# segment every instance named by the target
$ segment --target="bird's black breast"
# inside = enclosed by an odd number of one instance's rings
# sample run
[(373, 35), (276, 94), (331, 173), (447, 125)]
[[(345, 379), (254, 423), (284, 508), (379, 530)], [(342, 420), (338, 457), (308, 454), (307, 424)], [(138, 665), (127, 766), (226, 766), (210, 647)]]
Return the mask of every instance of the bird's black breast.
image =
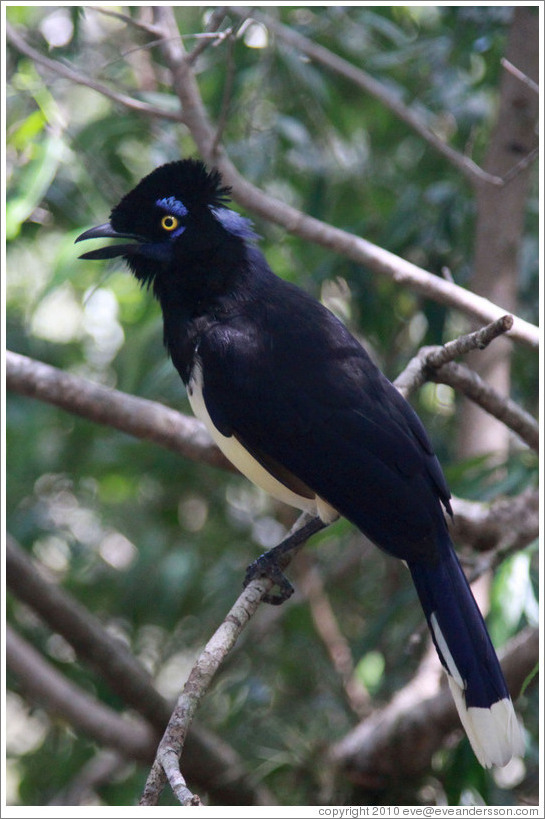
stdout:
[(361, 346), (329, 311), (303, 292), (268, 272), (264, 277), (261, 272), (248, 299), (226, 301), (230, 309), (210, 311), (186, 323), (179, 343), (170, 343), (171, 355), (186, 384), (197, 359), (202, 370), (204, 402), (214, 425), (224, 436), (234, 435), (252, 452), (281, 465), (356, 525), (380, 547), (404, 559), (434, 559), (438, 530), (445, 526), (440, 502), (448, 506), (449, 491), (424, 429), (410, 406), (373, 364)]

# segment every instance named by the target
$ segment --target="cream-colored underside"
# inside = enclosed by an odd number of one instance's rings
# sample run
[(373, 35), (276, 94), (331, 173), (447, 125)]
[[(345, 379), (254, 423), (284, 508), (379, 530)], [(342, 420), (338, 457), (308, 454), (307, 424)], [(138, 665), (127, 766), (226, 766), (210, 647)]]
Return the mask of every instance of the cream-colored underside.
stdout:
[(247, 478), (272, 496), (296, 508), (314, 515), (318, 514), (324, 522), (329, 523), (337, 518), (338, 514), (335, 510), (319, 497), (309, 498), (298, 495), (275, 478), (246, 450), (234, 436), (227, 437), (221, 434), (214, 425), (205, 405), (203, 394), (203, 381), (201, 368), (197, 363), (193, 369), (190, 381), (188, 385), (188, 398), (195, 416), (204, 423), (211, 437), (224, 454), (239, 470)]

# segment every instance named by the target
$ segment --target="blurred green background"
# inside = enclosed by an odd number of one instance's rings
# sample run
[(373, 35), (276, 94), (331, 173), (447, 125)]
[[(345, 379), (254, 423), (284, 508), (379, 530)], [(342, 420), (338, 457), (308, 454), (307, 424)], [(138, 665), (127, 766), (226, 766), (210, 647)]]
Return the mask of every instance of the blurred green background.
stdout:
[[(174, 695), (193, 659), (238, 595), (246, 565), (280, 538), (295, 516), (243, 480), (30, 399), (9, 393), (7, 421), (7, 528), (49, 574), (120, 636), (153, 674), (162, 693)], [(190, 413), (183, 386), (164, 352), (159, 308), (116, 261), (104, 264), (78, 261), (74, 238), (87, 227), (106, 221), (111, 207), (144, 175), (161, 163), (196, 153), (192, 139), (179, 123), (142, 116), (44, 69), (9, 46), (7, 102), (7, 347), (69, 372)], [(467, 282), (471, 268), (475, 208), (473, 192), (464, 178), (380, 103), (252, 25), (234, 41), (205, 49), (197, 64), (197, 80), (211, 119), (220, 118), (231, 64), (232, 86), (223, 138), (229, 156), (250, 182), (309, 214), (362, 236), (436, 273), (446, 266), (460, 285)], [(526, 720), (530, 750), (523, 766), (508, 780), (482, 771), (464, 740), (438, 753), (426, 778), (371, 794), (321, 771), (321, 753), (356, 723), (301, 593), (278, 611), (264, 605), (227, 662), (199, 714), (201, 721), (237, 750), (257, 780), (267, 785), (281, 804), (518, 804), (535, 791), (537, 690), (530, 688), (517, 706)], [(481, 163), (497, 108), (499, 75), (511, 10), (502, 6), (464, 6), (298, 7), (269, 8), (271, 14), (371, 73), (407, 104), (433, 113), (433, 125), (455, 147)], [(423, 647), (410, 643), (423, 618), (403, 567), (366, 547), (348, 523), (339, 522), (307, 546), (319, 568), (335, 615), (352, 651), (357, 675), (379, 705), (411, 679)], [(459, 315), (260, 219), (255, 220), (264, 253), (275, 272), (322, 298), (365, 342), (382, 369), (393, 380), (422, 344), (438, 344), (468, 329)], [(138, 30), (89, 7), (39, 6), (8, 7), (7, 18), (37, 50), (111, 87), (170, 110), (178, 110), (161, 57)], [(8, 763), (11, 801), (23, 805), (48, 805), (98, 752), (94, 743), (20, 697), (15, 679), (8, 678), (12, 726)], [(429, 383), (412, 400), (428, 428), (454, 494), (482, 501), (536, 484), (536, 461), (526, 450), (516, 450), (501, 471), (483, 459), (462, 463), (456, 460), (456, 395)], [(532, 547), (504, 563), (494, 582), (491, 627), (499, 646), (535, 616), (536, 549)], [(8, 598), (8, 619), (64, 673), (116, 709), (120, 704), (99, 678), (78, 664), (72, 650), (14, 598)], [(519, 285), (519, 315), (538, 323), (537, 176), (528, 203)], [(538, 361), (535, 353), (516, 348), (512, 396), (534, 414), (537, 410)], [(135, 765), (95, 794), (97, 805), (135, 804), (147, 771)], [(192, 49), (214, 7), (184, 5), (175, 11), (186, 48)], [(522, 603), (506, 614), (501, 601), (506, 589)], [(135, 18), (142, 9), (118, 7)]]

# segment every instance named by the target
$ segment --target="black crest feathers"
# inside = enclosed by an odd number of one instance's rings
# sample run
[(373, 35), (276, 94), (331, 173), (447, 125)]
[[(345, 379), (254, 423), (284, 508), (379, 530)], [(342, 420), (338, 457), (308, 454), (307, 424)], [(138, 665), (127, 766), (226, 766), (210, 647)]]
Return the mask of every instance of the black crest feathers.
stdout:
[(223, 185), (220, 173), (217, 169), (208, 170), (202, 161), (194, 159), (185, 159), (162, 165), (143, 178), (135, 188), (123, 198), (111, 212), (110, 221), (114, 228), (121, 231), (125, 229), (129, 218), (133, 223), (135, 214), (141, 212), (149, 212), (149, 208), (159, 199), (173, 197), (182, 202), (188, 210), (197, 210), (201, 208), (214, 208), (223, 207), (229, 200), (230, 188)]

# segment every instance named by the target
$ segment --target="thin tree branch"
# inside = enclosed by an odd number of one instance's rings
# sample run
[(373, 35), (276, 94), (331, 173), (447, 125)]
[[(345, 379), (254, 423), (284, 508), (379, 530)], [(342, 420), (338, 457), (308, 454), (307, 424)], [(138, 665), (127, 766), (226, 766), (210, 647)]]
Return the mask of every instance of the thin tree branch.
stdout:
[[(263, 217), (283, 226), (292, 233), (343, 255), (362, 265), (436, 301), (487, 323), (500, 318), (505, 311), (484, 298), (428, 272), (361, 238), (304, 214), (283, 202), (264, 193), (242, 177), (227, 156), (223, 147), (215, 144), (215, 132), (210, 122), (194, 76), (180, 41), (164, 39), (161, 48), (164, 58), (172, 73), (174, 89), (181, 103), (184, 121), (205, 161), (218, 167), (226, 183), (231, 186), (234, 198), (245, 207)], [(537, 350), (539, 343), (539, 328), (515, 316), (509, 336)], [(153, 8), (157, 26), (161, 27), (166, 38), (176, 25), (171, 6), (157, 6)]]
[(526, 74), (518, 69), (512, 62), (505, 58), (502, 58), (500, 62), (505, 69), (534, 92), (534, 93), (539, 94), (539, 85)]
[[(106, 7), (92, 5), (87, 8), (99, 14), (119, 20), (153, 37), (156, 37), (162, 33), (154, 25), (132, 17), (130, 15), (122, 13)], [(178, 37), (183, 36), (178, 33)]]
[[(149, 675), (121, 641), (112, 636), (90, 612), (63, 590), (44, 579), (28, 555), (18, 546), (13, 538), (8, 535), (6, 542), (6, 583), (13, 593), (35, 611), (56, 632), (62, 635), (75, 649), (79, 658), (87, 662), (129, 706), (133, 708), (149, 722), (155, 730), (162, 732), (169, 719), (172, 707), (156, 690)], [(186, 773), (189, 779), (206, 787), (221, 802), (253, 805), (274, 804), (274, 800), (264, 787), (252, 783), (237, 754), (217, 737), (200, 726), (196, 726), (187, 739)]]
[(211, 45), (216, 45), (231, 36), (232, 32), (232, 28), (230, 27), (224, 31), (218, 32), (219, 27), (225, 17), (226, 13), (225, 7), (218, 7), (213, 12), (207, 25), (205, 34), (201, 35), (202, 39), (194, 47), (191, 52), (187, 55), (187, 59), (190, 64), (194, 65), (201, 53)]
[(179, 760), (189, 728), (199, 703), (206, 692), (220, 664), (234, 645), (240, 632), (257, 609), (263, 596), (272, 587), (272, 582), (264, 578), (252, 581), (239, 597), (221, 625), (209, 641), (199, 657), (186, 682), (157, 751), (156, 758), (147, 780), (140, 804), (145, 805), (156, 805), (169, 775), (169, 779), (172, 789), (181, 799), (181, 804), (196, 804), (193, 800), (197, 798), (178, 780), (179, 768), (172, 765), (173, 759)]
[(476, 331), (459, 337), (440, 346), (428, 347), (421, 348), (418, 353), (408, 364), (396, 379), (394, 383), (396, 387), (401, 393), (405, 397), (427, 381), (427, 369), (437, 370), (443, 365), (468, 352), (478, 349), (484, 349), (496, 338), (511, 329), (514, 318), (510, 315), (503, 315), (502, 317), (480, 329)]
[[(407, 106), (385, 86), (369, 74), (328, 49), (310, 40), (293, 29), (283, 24), (256, 8), (229, 6), (229, 11), (244, 19), (252, 19), (260, 23), (286, 43), (309, 58), (348, 80), (358, 87), (378, 100), (397, 117), (408, 125), (435, 150), (442, 155), (473, 184), (486, 183), (501, 187), (505, 183), (501, 177), (488, 173), (467, 156), (458, 152), (442, 139), (423, 121), (422, 116)], [(431, 119), (433, 115), (427, 112), (427, 118)]]
[[(213, 12), (207, 25), (206, 32), (183, 35), (178, 33), (173, 39), (195, 39), (199, 41), (188, 55), (189, 60), (193, 65), (201, 53), (211, 45), (216, 45), (222, 41), (231, 34), (231, 28), (221, 32), (217, 31), (226, 13), (226, 8), (218, 7)], [(97, 13), (120, 20), (131, 26), (140, 30), (153, 37), (161, 33), (155, 25), (136, 19), (128, 15), (99, 6), (88, 7)], [(164, 39), (161, 35), (160, 39), (148, 43), (146, 47), (154, 46)]]
[(126, 394), (100, 385), (77, 376), (71, 375), (51, 366), (11, 351), (6, 351), (6, 386), (12, 391), (47, 402), (97, 423), (106, 424), (124, 432), (160, 445), (187, 458), (233, 471), (232, 466), (213, 443), (203, 424), (195, 418), (181, 414), (158, 403)]
[[(332, 747), (329, 756), (331, 763), (341, 768), (348, 777), (362, 787), (371, 789), (388, 787), (390, 783), (404, 777), (419, 777), (429, 770), (433, 753), (443, 744), (446, 737), (459, 727), (459, 721), (450, 692), (445, 685), (437, 694), (430, 694), (429, 684), (423, 684), (423, 677), (430, 671), (423, 666), (417, 676), (395, 695), (389, 703), (357, 726)], [(539, 635), (537, 629), (528, 628), (511, 640), (501, 655), (504, 674), (512, 695), (516, 698), (526, 677), (534, 668), (539, 656)], [(395, 747), (395, 754), (390, 753)]]
[(455, 362), (443, 365), (438, 371), (430, 371), (429, 380), (434, 382), (447, 384), (470, 399), (503, 423), (512, 430), (534, 451), (539, 452), (539, 426), (533, 417), (509, 398), (501, 395), (480, 378), (477, 374), (466, 366)]
[(539, 146), (536, 146), (505, 174), (504, 179), (506, 183), (509, 182), (521, 173), (535, 161), (539, 155)]
[(182, 114), (153, 106), (122, 93), (112, 90), (107, 86), (75, 71), (62, 63), (44, 56), (38, 51), (29, 45), (25, 41), (10, 24), (6, 23), (7, 40), (21, 53), (33, 60), (35, 63), (76, 84), (85, 86), (129, 109), (148, 116), (159, 117), (176, 122), (183, 122)]
[(8, 625), (6, 629), (6, 660), (8, 668), (15, 674), (25, 695), (44, 706), (48, 712), (61, 717), (102, 745), (115, 749), (128, 758), (147, 763), (152, 760), (157, 741), (157, 733), (141, 718), (126, 719), (112, 709), (104, 705), (70, 681), (42, 657), (37, 650), (21, 637)]
[[(183, 779), (179, 779), (180, 770), (176, 761), (180, 759), (188, 731), (200, 702), (207, 691), (218, 669), (234, 646), (240, 634), (256, 611), (262, 601), (270, 592), (274, 584), (269, 578), (257, 578), (250, 581), (199, 656), (188, 677), (158, 748), (156, 758), (149, 775), (140, 801), (140, 805), (156, 805), (167, 779), (182, 805), (197, 804), (198, 797), (188, 790)], [(283, 568), (287, 566), (296, 552), (304, 545), (306, 538), (301, 537), (306, 532), (309, 516), (303, 513), (298, 519), (287, 537), (280, 546), (290, 541), (296, 546), (283, 554)]]
[(508, 397), (503, 397), (487, 384), (474, 372), (464, 365), (453, 362), (454, 358), (476, 349), (484, 349), (492, 340), (509, 331), (512, 324), (512, 316), (506, 315), (477, 331), (460, 337), (441, 346), (421, 348), (417, 354), (395, 380), (394, 385), (406, 397), (426, 381), (447, 384), (465, 395), (518, 434), (525, 443), (535, 451), (539, 451), (539, 427), (535, 419)]

